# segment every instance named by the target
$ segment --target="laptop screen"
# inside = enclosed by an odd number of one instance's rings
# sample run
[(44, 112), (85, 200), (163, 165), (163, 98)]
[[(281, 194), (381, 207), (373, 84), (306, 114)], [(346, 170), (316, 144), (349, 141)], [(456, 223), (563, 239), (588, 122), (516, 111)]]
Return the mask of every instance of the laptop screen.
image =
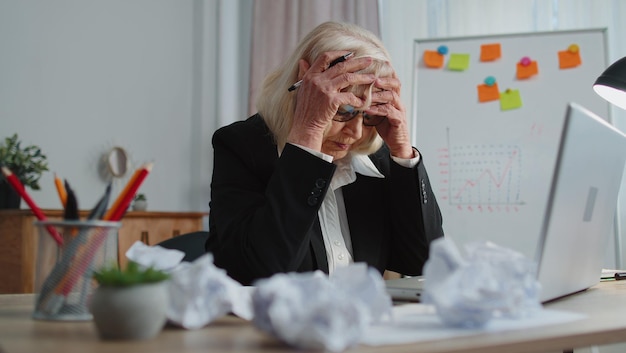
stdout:
[(626, 156), (626, 136), (602, 119), (581, 106), (571, 102), (567, 107), (562, 134), (543, 223), (537, 249), (538, 279), (542, 286), (542, 301), (544, 302), (586, 289), (599, 282), (608, 240), (612, 240), (611, 233)]

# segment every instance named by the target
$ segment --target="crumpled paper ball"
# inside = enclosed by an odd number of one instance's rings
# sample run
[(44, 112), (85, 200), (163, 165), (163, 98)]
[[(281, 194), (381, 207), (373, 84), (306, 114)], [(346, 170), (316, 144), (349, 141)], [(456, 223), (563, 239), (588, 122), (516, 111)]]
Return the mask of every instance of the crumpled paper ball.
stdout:
[(169, 271), (173, 269), (180, 264), (185, 255), (183, 251), (172, 249), (168, 249), (157, 245), (153, 246), (150, 246), (140, 241), (134, 242), (125, 254), (128, 259), (133, 261), (145, 268), (152, 267), (158, 270)]
[(169, 323), (188, 329), (198, 329), (227, 314), (232, 313), (246, 320), (251, 320), (253, 314), (251, 300), (252, 287), (245, 287), (227, 275), (226, 271), (215, 266), (212, 254), (208, 253), (191, 262), (181, 262), (184, 256), (183, 252), (173, 249), (168, 249), (158, 246), (149, 246), (137, 241), (127, 252), (128, 259), (146, 267), (152, 267), (166, 271), (170, 274), (168, 289), (169, 300), (167, 311), (167, 316)]
[(172, 271), (169, 287), (169, 304), (167, 312), (168, 320), (172, 323), (188, 329), (195, 329), (203, 327), (216, 319), (231, 313), (247, 320), (252, 320), (251, 290), (244, 287), (238, 282), (228, 276), (224, 270), (214, 266), (212, 254), (208, 253), (190, 263), (182, 263)]
[(439, 238), (431, 243), (430, 254), (423, 271), (425, 279), (422, 300), (423, 304), (433, 304), (438, 315), (446, 326), (475, 328), (485, 326), (492, 318), (499, 317), (517, 318), (531, 315), (542, 308), (539, 298), (541, 287), (536, 277), (537, 268), (536, 263), (516, 251), (502, 247), (490, 242), (467, 244), (465, 256), (461, 253), (452, 240), (445, 238)]
[(355, 264), (337, 269), (330, 277), (321, 272), (277, 274), (269, 278), (258, 281), (252, 299), (254, 314), (253, 322), (257, 328), (274, 336), (292, 346), (305, 349), (327, 350), (337, 352), (358, 344), (368, 325), (391, 315), (392, 302), (385, 290), (383, 278), (375, 269), (369, 268), (364, 264)]

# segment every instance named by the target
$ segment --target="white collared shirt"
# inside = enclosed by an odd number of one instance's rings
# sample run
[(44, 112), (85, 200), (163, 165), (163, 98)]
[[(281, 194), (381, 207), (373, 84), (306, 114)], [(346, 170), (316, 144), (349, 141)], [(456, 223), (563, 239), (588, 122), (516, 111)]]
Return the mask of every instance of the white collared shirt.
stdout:
[[(351, 154), (335, 162), (337, 167), (318, 213), (325, 247), (329, 273), (333, 272), (337, 267), (346, 266), (354, 262), (353, 258), (351, 237), (348, 222), (342, 190), (343, 186), (353, 183), (356, 179), (356, 173), (366, 176), (381, 178), (385, 177), (375, 166), (368, 156), (357, 154)], [(414, 150), (414, 159), (403, 159), (391, 156), (393, 160), (400, 165), (411, 168), (419, 162), (419, 154)], [(329, 162), (333, 161), (332, 156), (299, 145), (295, 145)]]

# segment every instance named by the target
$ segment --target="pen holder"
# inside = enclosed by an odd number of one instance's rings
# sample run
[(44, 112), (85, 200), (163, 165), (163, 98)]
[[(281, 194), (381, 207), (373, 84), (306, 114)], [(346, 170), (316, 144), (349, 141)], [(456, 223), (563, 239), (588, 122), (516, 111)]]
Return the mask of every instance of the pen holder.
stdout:
[[(118, 247), (117, 236), (121, 222), (93, 221), (38, 221), (34, 223), (38, 231), (37, 244), (37, 258), (35, 272), (35, 308), (33, 314), (33, 319), (65, 321), (84, 321), (93, 319), (89, 309), (89, 302), (96, 285), (92, 277), (93, 271), (105, 265), (118, 264)], [(63, 242), (59, 246), (52, 237), (51, 232), (54, 228), (61, 235)]]

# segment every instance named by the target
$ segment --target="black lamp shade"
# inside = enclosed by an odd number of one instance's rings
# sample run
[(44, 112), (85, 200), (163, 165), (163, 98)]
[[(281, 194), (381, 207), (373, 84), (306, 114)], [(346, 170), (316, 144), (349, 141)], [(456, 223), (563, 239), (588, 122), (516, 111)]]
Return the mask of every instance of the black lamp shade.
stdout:
[(593, 86), (594, 91), (609, 102), (623, 109), (626, 109), (626, 57), (625, 57), (615, 62), (606, 69), (597, 79)]

